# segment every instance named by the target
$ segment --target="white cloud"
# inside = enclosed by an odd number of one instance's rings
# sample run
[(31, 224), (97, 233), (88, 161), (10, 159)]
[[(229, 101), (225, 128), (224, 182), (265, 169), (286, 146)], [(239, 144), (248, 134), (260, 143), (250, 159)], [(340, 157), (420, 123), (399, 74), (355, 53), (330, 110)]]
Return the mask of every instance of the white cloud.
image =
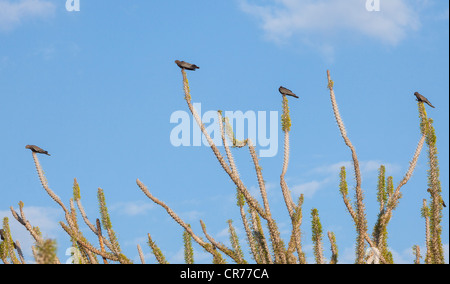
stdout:
[(142, 215), (153, 208), (154, 208), (154, 204), (147, 202), (146, 202), (139, 200), (140, 201), (132, 202), (122, 202), (116, 203), (111, 206), (111, 210), (117, 211), (122, 214), (130, 216)]
[(311, 170), (311, 173), (315, 173), (328, 174), (338, 176), (341, 168), (342, 167), (344, 166), (346, 169), (350, 168), (354, 167), (353, 166), (352, 162), (348, 161), (343, 161), (329, 165), (326, 165), (318, 167), (315, 168)]
[(291, 190), (295, 195), (299, 195), (303, 193), (304, 197), (312, 197), (315, 193), (326, 181), (320, 181), (322, 182), (316, 181), (310, 181), (312, 182), (307, 182), (302, 184), (296, 185), (293, 186)]
[[(339, 175), (341, 167), (345, 166), (347, 175), (347, 181), (349, 181), (349, 176), (353, 176), (353, 163), (350, 161), (342, 161), (333, 164), (321, 166), (312, 169), (306, 174), (309, 176), (315, 176), (313, 180), (299, 184), (293, 185), (291, 188), (292, 193), (297, 196), (301, 194), (310, 199), (319, 189), (323, 188), (334, 181), (339, 180)], [(367, 161), (360, 161), (360, 167), (362, 178), (369, 176), (370, 177), (377, 176), (380, 165), (385, 165), (386, 169), (386, 176), (393, 175), (400, 172), (400, 166), (394, 164), (386, 163), (376, 160), (371, 160)]]
[(0, 31), (9, 31), (13, 29), (19, 25), (22, 21), (34, 18), (45, 18), (54, 14), (55, 9), (55, 5), (50, 2), (42, 0), (26, 0), (16, 1), (0, 0)]
[[(400, 172), (401, 167), (395, 164), (383, 162), (378, 160), (370, 160), (366, 161), (360, 161), (360, 169), (363, 176), (369, 174), (373, 174), (373, 173), (377, 174), (379, 169), (380, 165), (384, 165), (386, 169), (386, 174), (387, 176), (396, 174)], [(316, 174), (314, 173), (327, 174), (337, 177), (339, 176), (340, 170), (343, 166), (346, 168), (347, 176), (351, 173), (353, 173), (353, 161), (342, 161), (334, 164), (317, 167), (311, 170), (311, 173)]]
[(203, 212), (195, 210), (190, 210), (192, 211), (188, 211), (182, 212), (181, 211), (180, 216), (184, 221), (189, 222), (198, 222), (204, 214)]
[(444, 253), (444, 257), (445, 263), (449, 263), (449, 243), (444, 243), (443, 245)]
[[(279, 188), (279, 184), (274, 183), (270, 182), (266, 182), (265, 184), (265, 188), (266, 192), (268, 195), (272, 194), (273, 190)], [(253, 197), (257, 197), (258, 199), (261, 195), (261, 192), (258, 184), (258, 186), (251, 185), (248, 190)], [(235, 202), (235, 196), (233, 196), (233, 202)]]
[[(259, 20), (267, 38), (276, 42), (282, 42), (295, 36), (299, 36), (304, 43), (310, 43), (311, 39), (316, 45), (325, 46), (328, 38), (343, 35), (354, 35), (358, 34), (379, 40), (384, 43), (395, 45), (404, 39), (411, 30), (416, 30), (420, 25), (417, 14), (406, 0), (395, 0), (381, 1), (380, 12), (367, 12), (364, 0), (275, 0), (265, 1), (266, 5), (254, 4), (249, 0), (240, 0), (240, 6), (243, 11), (254, 16)], [(318, 43), (317, 36), (321, 38)]]
[[(230, 235), (229, 231), (229, 227), (227, 226), (225, 227), (214, 236), (213, 237), (217, 239), (220, 238), (227, 240), (228, 240), (228, 239)], [(237, 230), (236, 226), (235, 229)]]

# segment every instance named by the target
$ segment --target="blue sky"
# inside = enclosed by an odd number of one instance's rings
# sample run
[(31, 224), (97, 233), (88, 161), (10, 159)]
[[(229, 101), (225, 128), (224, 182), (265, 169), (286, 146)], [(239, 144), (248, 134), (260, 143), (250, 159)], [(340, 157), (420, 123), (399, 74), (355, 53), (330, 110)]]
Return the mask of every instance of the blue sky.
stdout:
[[(349, 185), (354, 187), (350, 152), (343, 142), (334, 118), (327, 88), (326, 69), (331, 71), (338, 104), (350, 138), (356, 149), (361, 165), (368, 226), (371, 233), (378, 211), (376, 196), (377, 169), (383, 163), (397, 185), (404, 175), (420, 138), (417, 107), (413, 93), (418, 90), (437, 107), (428, 111), (437, 133), (443, 196), (448, 205), (449, 169), (449, 57), (449, 10), (447, 1), (417, 0), (380, 0), (380, 11), (367, 12), (364, 0), (310, 0), (156, 1), (91, 1), (81, 0), (80, 12), (67, 12), (64, 0), (0, 0), (0, 146), (4, 150), (0, 159), (0, 217), (9, 216), (14, 238), (21, 242), (27, 259), (31, 259), (29, 235), (11, 216), (8, 208), (23, 200), (28, 219), (48, 237), (57, 239), (61, 262), (68, 258), (63, 253), (71, 245), (58, 223), (65, 216), (40, 185), (30, 152), (23, 147), (28, 144), (37, 144), (53, 155), (39, 157), (50, 186), (68, 206), (72, 193), (73, 178), (78, 178), (83, 204), (91, 221), (99, 216), (96, 194), (98, 186), (104, 189), (113, 224), (125, 254), (138, 262), (137, 243), (143, 247), (147, 262), (156, 262), (145, 242), (149, 232), (171, 263), (183, 263), (182, 229), (161, 208), (146, 198), (136, 184), (136, 178), (140, 179), (155, 196), (170, 206), (203, 237), (199, 221), (204, 220), (210, 235), (228, 244), (227, 219), (233, 220), (246, 251), (245, 235), (235, 201), (235, 187), (218, 163), (209, 147), (173, 147), (169, 135), (176, 124), (170, 123), (170, 115), (176, 111), (188, 111), (183, 92), (180, 70), (174, 63), (175, 58), (200, 65), (200, 70), (188, 73), (193, 102), (201, 103), (202, 111), (281, 111), (281, 97), (277, 89), (282, 84), (300, 96), (299, 100), (290, 99), (292, 126), (290, 135), (291, 153), (286, 179), (295, 199), (304, 192), (302, 240), (309, 262), (313, 262), (311, 234), (311, 208), (318, 208), (324, 232), (332, 231), (336, 234), (340, 262), (353, 263), (355, 235), (352, 221), (338, 192), (340, 166), (346, 165)], [(389, 244), (396, 262), (411, 263), (413, 259), (411, 246), (418, 244), (425, 252), (424, 221), (420, 216), (421, 199), (427, 198), (427, 156), (424, 148), (413, 176), (402, 189), (403, 197), (389, 225)], [(283, 237), (288, 239), (290, 227), (279, 184), (283, 156), (282, 131), (278, 128), (278, 155), (261, 159), (271, 207)], [(251, 192), (257, 194), (258, 185), (247, 149), (238, 149), (234, 152), (242, 179)], [(443, 240), (447, 263), (449, 246), (448, 209), (443, 212)], [(212, 259), (199, 246), (195, 246), (195, 261), (208, 263)], [(329, 241), (324, 237), (324, 256), (330, 259)], [(85, 225), (83, 231), (95, 242)]]

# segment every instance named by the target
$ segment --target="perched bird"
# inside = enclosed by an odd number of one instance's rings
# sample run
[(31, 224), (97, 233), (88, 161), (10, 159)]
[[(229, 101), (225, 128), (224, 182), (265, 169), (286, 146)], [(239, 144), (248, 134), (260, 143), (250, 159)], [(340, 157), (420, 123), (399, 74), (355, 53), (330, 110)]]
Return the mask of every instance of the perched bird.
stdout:
[(196, 71), (194, 70), (201, 68), (199, 67), (198, 66), (194, 64), (188, 63), (184, 61), (175, 60), (175, 62), (180, 68), (190, 70)]
[(292, 96), (296, 98), (300, 98), (296, 95), (290, 90), (284, 87), (280, 86), (279, 89), (279, 91), (283, 96), (286, 95)]
[(33, 145), (26, 145), (25, 148), (29, 149), (33, 152), (38, 153), (45, 154), (49, 156), (51, 155), (46, 151), (37, 146)]
[[(2, 229), (0, 229), (0, 240), (3, 241), (5, 240), (4, 234), (4, 230)], [(17, 247), (14, 241), (13, 244), (13, 248), (16, 249), (17, 249)]]
[(428, 98), (426, 98), (419, 93), (417, 92), (415, 92), (414, 95), (416, 96), (417, 100), (417, 101), (427, 103), (430, 107), (435, 108), (427, 99)]

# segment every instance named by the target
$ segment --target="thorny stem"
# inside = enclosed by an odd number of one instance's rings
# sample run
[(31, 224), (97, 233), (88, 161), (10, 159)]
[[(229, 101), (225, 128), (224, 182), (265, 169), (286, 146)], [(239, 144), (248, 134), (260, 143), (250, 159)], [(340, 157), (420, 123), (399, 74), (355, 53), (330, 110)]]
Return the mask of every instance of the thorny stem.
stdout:
[(437, 156), (436, 137), (432, 119), (427, 117), (426, 109), (423, 102), (418, 102), (419, 114), (421, 121), (421, 130), (424, 135), (426, 135), (426, 142), (428, 150), (428, 163), (429, 167), (428, 174), (428, 191), (431, 195), (431, 199), (429, 211), (430, 223), (430, 237), (431, 259), (431, 263), (444, 263), (444, 256), (441, 238), (442, 226), (441, 227), (442, 211), (442, 205), (441, 186), (439, 178), (439, 165)]
[(21, 216), (18, 216), (17, 211), (16, 213), (12, 207), (10, 209), (14, 218), (28, 230), (31, 235), (35, 240), (38, 244), (42, 243), (43, 239), (41, 237), (31, 225), (28, 220), (27, 220), (23, 211), (23, 203), (21, 202), (20, 201), (19, 206)]
[(254, 239), (258, 245), (260, 255), (263, 259), (270, 264), (274, 263), (273, 262), (271, 255), (269, 252), (269, 248), (262, 228), (259, 216), (255, 210), (253, 208), (249, 207), (249, 211), (251, 216), (251, 222), (253, 230), (254, 235)]
[(342, 136), (346, 145), (350, 148), (352, 154), (352, 158), (353, 162), (356, 181), (356, 217), (355, 222), (358, 235), (357, 238), (357, 263), (364, 263), (364, 254), (365, 246), (364, 239), (367, 234), (367, 221), (365, 217), (363, 198), (363, 194), (361, 186), (361, 176), (359, 164), (355, 149), (347, 135), (343, 121), (340, 115), (333, 88), (333, 84), (331, 78), (329, 70), (327, 70), (328, 83), (328, 87), (330, 91), (330, 96), (335, 117)]
[(239, 179), (239, 174), (237, 170), (236, 164), (235, 164), (233, 156), (229, 146), (228, 141), (226, 137), (223, 123), (223, 119), (221, 111), (218, 111), (217, 114), (218, 114), (219, 126), (221, 131), (221, 135), (223, 143), (227, 157), (228, 161), (230, 165), (232, 174), (236, 175)]
[(299, 201), (299, 205), (296, 207), (292, 199), (291, 193), (289, 189), (285, 180), (285, 174), (286, 174), (289, 162), (289, 134), (291, 122), (289, 111), (288, 101), (287, 97), (283, 94), (282, 108), (283, 112), (282, 117), (282, 129), (284, 133), (284, 157), (282, 169), (282, 172), (280, 176), (280, 184), (282, 192), (288, 211), (291, 220), (292, 228), (291, 240), (288, 246), (288, 255), (291, 250), (292, 251), (294, 244), (298, 254), (299, 263), (305, 263), (305, 261), (301, 246), (301, 234), (300, 230), (301, 218), (301, 203), (304, 201)]
[(430, 230), (429, 209), (427, 205), (426, 199), (423, 199), (422, 216), (423, 217), (425, 218), (425, 238), (426, 248), (425, 263), (427, 264), (431, 264), (431, 255), (432, 255), (430, 239)]
[(416, 244), (413, 248), (414, 250), (414, 254), (416, 257), (415, 262), (414, 260), (414, 264), (420, 264), (420, 260), (421, 256), (420, 251), (420, 247), (417, 245)]
[(32, 154), (35, 164), (38, 175), (42, 185), (46, 191), (53, 200), (60, 205), (66, 214), (67, 215), (69, 214), (68, 210), (62, 202), (60, 198), (48, 187), (48, 184), (43, 172), (42, 168), (37, 157), (37, 154), (33, 151)]
[(266, 264), (265, 259), (265, 258), (260, 256), (260, 251), (258, 251), (257, 247), (256, 242), (252, 234), (247, 217), (245, 213), (244, 206), (243, 197), (241, 196), (239, 191), (237, 191), (238, 199), (238, 204), (240, 212), (241, 217), (246, 234), (250, 249), (253, 256), (254, 260), (258, 263)]
[(86, 214), (83, 205), (82, 207), (81, 199), (76, 199), (77, 206), (85, 223), (91, 230), (95, 235), (100, 238), (101, 237), (103, 244), (107, 246), (111, 251), (114, 251), (114, 247), (113, 246), (109, 241), (109, 240), (101, 235), (101, 236), (98, 235), (98, 230), (89, 220)]
[(298, 203), (296, 207), (292, 218), (291, 219), (292, 225), (292, 229), (290, 241), (288, 247), (288, 256), (295, 248), (297, 251), (299, 264), (306, 264), (306, 261), (305, 256), (302, 250), (301, 241), (301, 235), (300, 228), (302, 221), (302, 207), (304, 199), (304, 197), (302, 193), (299, 198)]
[(22, 264), (26, 264), (26, 262), (24, 258), (22, 250), (20, 244), (18, 240), (16, 240), (15, 243), (17, 252), (18, 252), (19, 257)]
[(284, 134), (284, 157), (282, 169), (282, 172), (280, 176), (280, 183), (283, 195), (289, 214), (292, 220), (294, 204), (288, 187), (285, 181), (285, 175), (287, 171), (289, 160), (289, 142), (290, 120), (288, 102), (287, 96), (283, 96), (283, 101), (282, 105), (283, 110), (282, 127)]
[(205, 224), (204, 223), (201, 219), (200, 221), (203, 232), (208, 240), (213, 244), (213, 246), (217, 248), (223, 252), (231, 258), (238, 264), (244, 264), (247, 262), (246, 261), (239, 257), (239, 256), (236, 251), (231, 250), (221, 243), (218, 242), (207, 233)]
[(140, 259), (142, 264), (145, 264), (145, 261), (143, 252), (140, 245), (138, 244), (137, 243), (137, 248)]
[(140, 189), (142, 190), (144, 194), (154, 202), (164, 208), (171, 217), (187, 231), (198, 244), (204, 248), (210, 253), (214, 255), (218, 253), (209, 245), (205, 242), (193, 232), (189, 225), (184, 222), (172, 209), (163, 202), (158, 199), (152, 195), (146, 186), (138, 179), (137, 178), (137, 183)]
[(335, 235), (333, 232), (329, 231), (328, 234), (327, 233), (331, 246), (332, 255), (331, 259), (330, 264), (337, 264), (338, 258), (338, 250), (337, 248)]
[[(99, 250), (96, 249), (85, 241), (83, 237), (78, 235), (78, 231), (75, 218), (69, 210), (65, 206), (59, 197), (49, 188), (41, 166), (35, 152), (32, 152), (33, 157), (37, 171), (39, 177), (42, 185), (46, 191), (55, 202), (58, 203), (65, 213), (65, 217), (67, 222), (69, 226), (68, 226), (61, 222), (61, 225), (67, 233), (73, 237), (84, 249), (102, 256), (104, 258), (107, 253), (103, 253)], [(113, 252), (115, 252), (116, 256), (115, 258), (107, 257), (109, 259), (115, 260), (124, 263), (130, 262), (123, 255), (116, 251), (117, 250), (112, 249)], [(83, 211), (82, 215), (86, 223), (87, 218)], [(89, 258), (93, 261), (92, 256), (87, 252)], [(82, 208), (80, 202), (77, 207)], [(108, 233), (112, 232), (107, 227)], [(96, 234), (96, 229), (91, 228), (95, 232)], [(110, 244), (113, 249), (115, 247)], [(96, 253), (100, 251), (102, 253)], [(104, 242), (107, 244), (109, 242)], [(76, 200), (79, 201), (79, 199)]]
[(404, 177), (399, 184), (393, 194), (389, 197), (385, 211), (380, 215), (379, 219), (379, 223), (383, 225), (383, 227), (387, 223), (391, 216), (392, 212), (398, 204), (398, 201), (401, 196), (400, 191), (401, 187), (406, 184), (412, 175), (415, 168), (423, 146), (425, 139), (425, 135), (422, 136), (418, 144), (412, 160), (406, 173)]
[(72, 237), (81, 245), (86, 249), (90, 251), (107, 259), (109, 259), (115, 261), (120, 261), (120, 258), (116, 256), (113, 254), (101, 251), (92, 246), (88, 243), (83, 240), (82, 239), (78, 234), (70, 229), (67, 225), (62, 222), (60, 222), (60, 224), (65, 231)]
[(37, 154), (34, 152), (32, 152), (33, 159), (35, 163), (36, 169), (40, 180), (43, 187), (51, 198), (57, 203), (58, 203), (65, 213), (65, 218), (71, 229), (76, 229), (76, 225), (75, 227), (74, 222), (70, 213), (61, 200), (48, 186), (48, 184), (43, 172), (42, 168), (37, 157)]
[(189, 233), (185, 231), (183, 231), (184, 250), (184, 255), (185, 263), (188, 264), (194, 264), (194, 253), (192, 245), (192, 239)]
[(323, 248), (322, 241), (322, 227), (317, 209), (313, 208), (311, 212), (312, 222), (311, 220), (312, 226), (312, 240), (314, 244), (314, 253), (315, 259), (317, 264), (324, 264)]
[(219, 162), (223, 168), (233, 181), (244, 196), (250, 206), (254, 207), (265, 220), (267, 218), (266, 214), (258, 203), (250, 194), (243, 184), (239, 177), (234, 173), (226, 163), (223, 157), (211, 138), (202, 122), (200, 117), (191, 102), (191, 99), (188, 82), (185, 70), (181, 69), (183, 77), (183, 82), (185, 94), (185, 98), (189, 108), (196, 122), (199, 126), (202, 132), (206, 138), (212, 150)]
[[(97, 234), (99, 241), (100, 247), (102, 252), (105, 253), (104, 242), (103, 240), (101, 226), (100, 221), (97, 217), (96, 222), (97, 230)], [(105, 257), (102, 257), (104, 264), (108, 264), (108, 263)]]
[(182, 74), (183, 78), (183, 83), (185, 94), (185, 99), (191, 112), (193, 116), (200, 128), (203, 134), (206, 138), (213, 152), (221, 165), (226, 172), (230, 177), (237, 187), (239, 191), (243, 194), (248, 204), (256, 210), (260, 216), (268, 222), (269, 230), (274, 247), (276, 262), (283, 263), (285, 262), (285, 252), (280, 240), (279, 233), (274, 220), (263, 210), (259, 204), (256, 199), (254, 199), (246, 188), (236, 172), (232, 171), (225, 161), (223, 157), (217, 147), (214, 143), (201, 120), (201, 119), (191, 102), (191, 97), (187, 78), (185, 70), (181, 69)]
[(3, 244), (6, 251), (13, 264), (19, 264), (20, 262), (17, 258), (15, 253), (14, 251), (16, 247), (16, 245), (13, 240), (11, 234), (11, 230), (10, 232), (8, 217), (4, 217), (3, 222), (3, 227), (1, 235), (4, 240)]
[(153, 253), (159, 264), (169, 264), (165, 258), (161, 251), (154, 241), (152, 239), (150, 234), (148, 234), (148, 243)]

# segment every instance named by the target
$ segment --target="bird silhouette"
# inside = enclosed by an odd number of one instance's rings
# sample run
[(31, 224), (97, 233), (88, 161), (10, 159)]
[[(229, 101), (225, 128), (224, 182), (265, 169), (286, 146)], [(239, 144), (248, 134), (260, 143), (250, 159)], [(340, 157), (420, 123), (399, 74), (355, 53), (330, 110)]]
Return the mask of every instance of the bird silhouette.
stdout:
[(296, 98), (300, 98), (296, 95), (290, 90), (282, 86), (279, 87), (279, 92), (283, 95), (287, 95), (292, 96)]
[(416, 92), (414, 93), (415, 97), (416, 95), (417, 101), (427, 103), (430, 107), (435, 108), (428, 100), (428, 99), (421, 95), (420, 93)]
[(197, 69), (201, 68), (197, 66), (198, 65), (193, 64), (183, 61), (175, 60), (175, 62), (180, 68), (194, 71)]
[(46, 151), (39, 147), (35, 145), (26, 145), (25, 148), (29, 149), (33, 152), (38, 153), (45, 154), (49, 156), (51, 155)]

